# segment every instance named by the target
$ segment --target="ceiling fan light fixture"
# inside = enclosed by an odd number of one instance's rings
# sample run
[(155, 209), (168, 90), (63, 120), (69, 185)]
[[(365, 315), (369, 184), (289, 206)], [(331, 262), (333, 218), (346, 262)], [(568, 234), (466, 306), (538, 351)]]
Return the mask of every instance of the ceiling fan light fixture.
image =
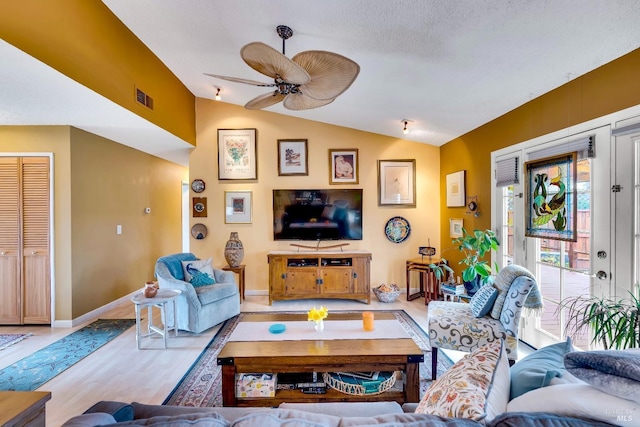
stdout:
[(221, 94), (220, 96), (221, 89), (219, 88), (217, 88), (217, 91), (215, 96), (215, 100), (217, 101), (221, 101)]
[(285, 41), (293, 35), (292, 29), (284, 25), (275, 28), (283, 43), (282, 53), (261, 42), (253, 42), (241, 47), (240, 56), (248, 66), (260, 73), (273, 79), (270, 83), (261, 82), (247, 79), (204, 73), (212, 77), (234, 82), (249, 84), (255, 86), (273, 88), (272, 92), (257, 97), (251, 100), (244, 107), (248, 109), (262, 109), (282, 101), (284, 108), (298, 110), (317, 108), (329, 104), (350, 87), (358, 75), (360, 70), (359, 64), (341, 55), (335, 53), (317, 50), (300, 52), (291, 59), (285, 56)]

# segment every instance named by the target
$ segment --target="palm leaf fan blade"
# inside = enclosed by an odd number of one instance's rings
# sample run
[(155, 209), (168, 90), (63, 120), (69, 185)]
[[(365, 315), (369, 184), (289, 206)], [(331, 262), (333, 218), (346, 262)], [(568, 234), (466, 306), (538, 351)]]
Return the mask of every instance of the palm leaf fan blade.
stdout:
[(245, 104), (245, 108), (252, 110), (257, 110), (265, 108), (275, 104), (282, 101), (285, 97), (285, 95), (280, 95), (277, 91), (273, 91), (259, 96), (251, 100)]
[(285, 108), (292, 110), (302, 110), (315, 108), (323, 106), (333, 102), (334, 99), (322, 100), (315, 99), (300, 93), (295, 94), (290, 94), (285, 97), (283, 104)]
[(307, 71), (299, 65), (278, 51), (263, 43), (259, 42), (255, 42), (245, 45), (241, 50), (241, 56), (248, 65), (255, 70), (274, 79), (279, 78), (289, 83), (301, 85), (310, 81), (310, 77)]
[(247, 84), (257, 86), (265, 87), (274, 86), (274, 83), (266, 83), (254, 80), (247, 79), (234, 77), (225, 76), (206, 73), (203, 74), (212, 77), (229, 81), (234, 82)]
[(311, 78), (309, 82), (302, 85), (300, 88), (304, 95), (320, 100), (334, 99), (348, 89), (355, 80), (359, 73), (360, 69), (359, 65), (353, 61), (341, 55), (335, 53), (323, 51), (305, 51), (294, 56), (292, 60), (306, 70), (309, 74)]

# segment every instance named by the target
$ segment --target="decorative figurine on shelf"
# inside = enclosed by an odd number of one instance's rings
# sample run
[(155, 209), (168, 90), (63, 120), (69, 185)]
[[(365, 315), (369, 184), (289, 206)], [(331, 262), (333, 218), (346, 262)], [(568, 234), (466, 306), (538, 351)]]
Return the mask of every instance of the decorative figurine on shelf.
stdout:
[(429, 261), (431, 261), (431, 257), (436, 254), (436, 249), (435, 247), (431, 247), (430, 244), (430, 239), (428, 239), (428, 245), (430, 246), (425, 247), (420, 246), (419, 249), (419, 253), (422, 257), (422, 261), (424, 261), (424, 257), (425, 255), (429, 256)]

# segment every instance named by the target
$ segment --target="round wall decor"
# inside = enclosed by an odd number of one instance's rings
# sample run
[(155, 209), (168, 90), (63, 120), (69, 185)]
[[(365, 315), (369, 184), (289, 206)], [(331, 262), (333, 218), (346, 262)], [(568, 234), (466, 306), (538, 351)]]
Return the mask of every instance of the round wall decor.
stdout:
[(205, 189), (205, 184), (203, 180), (201, 179), (196, 179), (191, 183), (191, 187), (194, 192), (199, 193), (203, 192)]
[(395, 216), (388, 220), (385, 226), (385, 234), (388, 239), (392, 242), (397, 243), (401, 243), (409, 237), (411, 230), (409, 222), (404, 218), (399, 216)]
[(201, 223), (196, 223), (191, 229), (191, 233), (193, 238), (200, 240), (205, 238), (208, 232), (206, 225), (205, 225)]

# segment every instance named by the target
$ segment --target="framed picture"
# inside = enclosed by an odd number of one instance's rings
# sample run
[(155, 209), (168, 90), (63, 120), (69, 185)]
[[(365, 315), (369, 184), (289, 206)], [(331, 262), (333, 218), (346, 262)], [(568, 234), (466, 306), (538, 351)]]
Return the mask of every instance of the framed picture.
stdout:
[(465, 170), (446, 175), (446, 195), (447, 207), (459, 207), (466, 206), (465, 191)]
[(193, 217), (207, 217), (207, 197), (192, 197), (192, 209)]
[(252, 223), (252, 191), (225, 191), (225, 223)]
[(415, 184), (416, 180), (415, 169), (415, 159), (409, 160), (378, 160), (378, 204), (381, 206), (385, 205), (416, 206), (416, 191)]
[(529, 237), (535, 237), (573, 242), (577, 241), (577, 193), (576, 189), (577, 175), (577, 153), (573, 152), (563, 155), (551, 157), (525, 163), (525, 235)]
[(221, 180), (257, 180), (257, 156), (256, 129), (218, 129), (218, 178)]
[(345, 149), (341, 150), (335, 149), (329, 149), (329, 184), (358, 184), (358, 149)]
[(455, 239), (453, 238), (458, 238), (463, 236), (463, 219), (455, 219), (451, 218), (450, 221), (450, 238)]
[(293, 140), (288, 140), (278, 139), (278, 172), (279, 176), (296, 175), (308, 175), (307, 139)]

